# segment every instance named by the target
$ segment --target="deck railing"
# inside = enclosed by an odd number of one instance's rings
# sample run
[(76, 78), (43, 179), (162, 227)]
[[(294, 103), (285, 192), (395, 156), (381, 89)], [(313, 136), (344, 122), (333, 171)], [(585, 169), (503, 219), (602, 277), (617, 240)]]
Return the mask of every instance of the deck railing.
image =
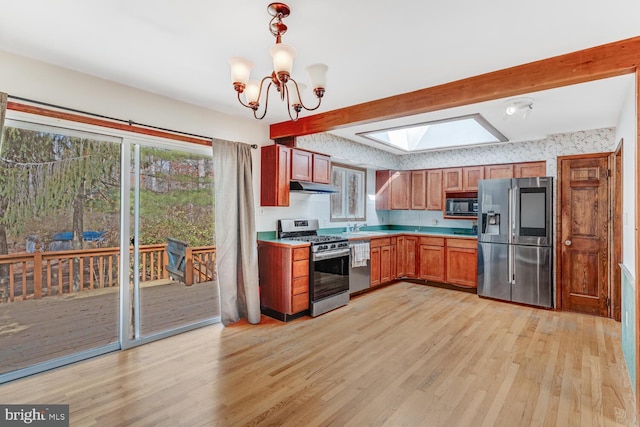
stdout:
[[(77, 250), (0, 255), (0, 303), (40, 298), (44, 296), (70, 294), (94, 289), (115, 287), (119, 285), (120, 255), (119, 247)], [(185, 285), (197, 283), (215, 280), (215, 246), (187, 247), (186, 258)], [(139, 246), (140, 256), (138, 277), (141, 282), (170, 278), (166, 269), (168, 259), (165, 244)], [(131, 262), (129, 277), (132, 277), (133, 262)], [(133, 246), (129, 251), (133, 254)]]

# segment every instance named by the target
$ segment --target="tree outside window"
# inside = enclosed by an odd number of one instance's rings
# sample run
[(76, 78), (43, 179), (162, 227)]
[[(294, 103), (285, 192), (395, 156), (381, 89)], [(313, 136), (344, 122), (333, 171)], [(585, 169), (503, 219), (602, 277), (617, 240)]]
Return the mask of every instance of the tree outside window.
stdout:
[(331, 206), (330, 218), (331, 222), (366, 221), (366, 199), (366, 170), (344, 165), (334, 165), (332, 167), (332, 184), (336, 186), (341, 190), (337, 193), (330, 194), (330, 208)]

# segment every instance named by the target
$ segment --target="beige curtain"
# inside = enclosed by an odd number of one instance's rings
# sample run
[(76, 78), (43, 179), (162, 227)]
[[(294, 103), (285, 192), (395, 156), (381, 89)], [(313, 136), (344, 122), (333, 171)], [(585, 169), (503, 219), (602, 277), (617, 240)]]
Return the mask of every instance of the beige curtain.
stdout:
[(254, 200), (253, 193), (251, 147), (246, 144), (213, 139), (215, 195), (216, 266), (220, 296), (221, 316), (222, 324), (227, 325), (237, 321), (241, 318), (247, 318), (250, 323), (255, 324), (260, 323), (260, 308), (258, 282), (258, 266)]

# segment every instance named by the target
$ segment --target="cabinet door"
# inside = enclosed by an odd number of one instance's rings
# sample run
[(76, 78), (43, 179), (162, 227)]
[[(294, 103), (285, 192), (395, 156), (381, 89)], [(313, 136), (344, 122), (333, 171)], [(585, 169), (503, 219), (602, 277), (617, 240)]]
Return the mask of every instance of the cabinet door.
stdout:
[(388, 246), (384, 246), (380, 248), (380, 280), (381, 284), (388, 283), (392, 280), (391, 275), (391, 247), (389, 244)]
[(406, 256), (405, 251), (405, 236), (397, 236), (396, 260), (396, 278), (400, 278), (405, 277), (406, 273), (405, 272), (405, 260)]
[(443, 282), (445, 281), (445, 254), (444, 247), (437, 246), (420, 245), (420, 278), (422, 279)]
[(514, 165), (514, 178), (518, 178), (537, 177), (546, 176), (546, 161), (539, 161), (541, 162), (536, 162), (518, 163)]
[(450, 247), (446, 247), (446, 281), (449, 283), (464, 286), (477, 287), (477, 249)]
[(310, 182), (312, 179), (313, 161), (312, 163), (313, 153), (293, 148), (295, 149), (291, 149), (291, 180), (307, 181)]
[(443, 190), (443, 169), (427, 170), (427, 183), (426, 206), (426, 210), (442, 210), (443, 208), (442, 202)]
[(393, 210), (406, 210), (410, 209), (411, 179), (410, 171), (394, 171), (394, 172), (391, 178), (390, 193), (390, 208)]
[(413, 236), (405, 236), (405, 257), (404, 262), (405, 272), (405, 276), (409, 278), (418, 278), (419, 256), (419, 237)]
[(490, 165), (484, 167), (484, 179), (490, 179), (513, 178), (514, 176), (514, 171), (513, 164), (502, 164), (500, 165)]
[(443, 191), (463, 191), (462, 172), (462, 168), (449, 168), (447, 169), (443, 169)]
[(291, 150), (289, 147), (277, 144), (261, 147), (261, 183), (260, 202), (261, 206), (289, 206), (290, 196), (289, 184), (290, 182), (290, 166)]
[(381, 266), (380, 247), (370, 248), (370, 283), (371, 287), (377, 286), (381, 284)]
[(397, 267), (397, 244), (394, 244), (390, 245), (390, 272), (391, 280), (394, 280), (398, 278)]
[(331, 157), (322, 154), (314, 153), (313, 156), (313, 182), (329, 184), (331, 181)]
[(376, 170), (376, 196), (375, 200), (376, 206), (376, 210), (390, 210), (390, 184), (392, 171), (388, 170)]
[(478, 181), (484, 178), (484, 166), (478, 166), (476, 167), (464, 167), (462, 171), (463, 175), (463, 191), (478, 191)]
[(426, 185), (427, 181), (426, 176), (426, 170), (420, 170), (416, 171), (411, 171), (411, 209), (416, 210), (422, 210), (426, 209), (426, 194), (427, 190)]

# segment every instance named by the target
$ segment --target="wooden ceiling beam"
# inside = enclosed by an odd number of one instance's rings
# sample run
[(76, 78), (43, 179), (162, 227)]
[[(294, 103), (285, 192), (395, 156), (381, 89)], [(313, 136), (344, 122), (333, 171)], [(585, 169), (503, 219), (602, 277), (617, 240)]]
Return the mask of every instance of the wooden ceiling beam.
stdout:
[(348, 126), (424, 113), (549, 89), (632, 73), (640, 64), (640, 36), (513, 67), (411, 92), (380, 99), (301, 118), (295, 122), (289, 121), (272, 124), (270, 128), (270, 139), (275, 139), (299, 136), (324, 132)]

